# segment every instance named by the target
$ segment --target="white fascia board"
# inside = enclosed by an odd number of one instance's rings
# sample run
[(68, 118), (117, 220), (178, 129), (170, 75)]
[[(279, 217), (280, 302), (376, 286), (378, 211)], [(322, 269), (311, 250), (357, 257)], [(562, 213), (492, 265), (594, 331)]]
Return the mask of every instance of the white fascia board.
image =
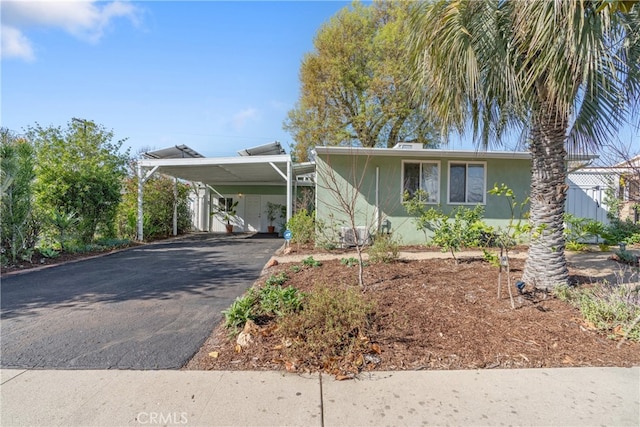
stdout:
[(315, 148), (315, 152), (320, 155), (349, 155), (372, 156), (402, 157), (407, 158), (413, 157), (434, 158), (455, 158), (478, 159), (486, 159), (490, 158), (501, 159), (516, 159), (531, 160), (531, 155), (527, 152), (501, 151), (450, 150), (430, 149), (411, 150), (403, 149), (369, 148), (355, 147), (329, 147), (324, 146)]
[[(317, 146), (314, 150), (316, 154), (323, 155), (349, 155), (372, 156), (400, 157), (407, 158), (415, 157), (428, 158), (453, 158), (476, 159), (508, 159), (531, 160), (531, 153), (522, 151), (493, 151), (459, 150), (425, 149), (416, 150), (379, 148), (347, 147), (339, 147)], [(569, 154), (567, 161), (583, 161), (592, 160), (598, 157), (597, 155), (577, 154)]]
[(194, 158), (164, 159), (142, 159), (138, 160), (139, 164), (146, 167), (161, 166), (195, 166), (218, 165), (251, 164), (256, 164), (261, 163), (265, 164), (274, 163), (286, 163), (291, 161), (290, 155), (266, 155), (263, 156), (228, 157)]

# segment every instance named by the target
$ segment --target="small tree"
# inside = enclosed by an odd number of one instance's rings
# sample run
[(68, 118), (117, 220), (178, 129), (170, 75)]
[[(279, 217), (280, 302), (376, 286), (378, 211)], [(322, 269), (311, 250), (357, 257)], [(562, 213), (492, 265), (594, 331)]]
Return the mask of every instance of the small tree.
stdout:
[(117, 207), (121, 199), (121, 191), (122, 181), (126, 174), (126, 167), (128, 160), (128, 153), (119, 153), (124, 140), (112, 144), (113, 132), (90, 121), (76, 119), (67, 125), (66, 130), (59, 127), (44, 128), (39, 125), (29, 128), (27, 134), (36, 147), (36, 171), (35, 194), (38, 207), (47, 213), (58, 212), (63, 215), (76, 214), (78, 219), (77, 230), (82, 243), (92, 242), (99, 226), (108, 234), (114, 233)]
[(66, 214), (62, 214), (56, 210), (49, 219), (50, 222), (53, 226), (56, 232), (56, 236), (59, 243), (62, 251), (66, 250), (66, 244), (69, 240), (71, 230), (74, 230), (78, 223), (78, 221), (75, 213), (71, 212)]
[(0, 131), (1, 142), (0, 151), (0, 171), (2, 178), (2, 199), (1, 218), (2, 248), (5, 254), (9, 255), (10, 261), (15, 263), (20, 258), (30, 259), (33, 252), (38, 235), (39, 229), (32, 204), (32, 185), (35, 178), (34, 167), (35, 161), (33, 149), (30, 143), (25, 138), (18, 138), (7, 129), (3, 128)]
[[(351, 156), (352, 164), (345, 176), (339, 175), (334, 168), (329, 165), (330, 159), (327, 158), (327, 163), (323, 162), (317, 166), (321, 171), (323, 180), (318, 182), (317, 186), (328, 193), (326, 204), (332, 212), (339, 213), (348, 231), (354, 238), (352, 243), (356, 250), (358, 261), (358, 282), (361, 288), (365, 291), (363, 253), (370, 242), (370, 238), (359, 238), (358, 227), (364, 225), (368, 234), (374, 225), (374, 216), (368, 217), (359, 202), (366, 178), (367, 167), (371, 158), (367, 155), (362, 162), (358, 155)], [(345, 241), (346, 236), (342, 236)]]
[(427, 194), (422, 190), (417, 190), (412, 198), (405, 192), (405, 208), (409, 214), (414, 216), (414, 222), (418, 230), (423, 231), (426, 237), (427, 231), (433, 232), (430, 242), (441, 248), (443, 252), (449, 251), (457, 264), (458, 261), (454, 253), (465, 247), (479, 246), (486, 227), (482, 221), (484, 209), (480, 204), (471, 209), (461, 206), (454, 209), (451, 216), (447, 215), (439, 208), (431, 207), (427, 209), (423, 200), (427, 200)]
[[(282, 218), (283, 209), (285, 206), (275, 203), (267, 202), (266, 212), (268, 221), (269, 221), (270, 232), (273, 232), (275, 227), (274, 224), (275, 221)], [(286, 210), (284, 215), (286, 217)]]
[[(507, 286), (510, 298), (512, 310), (515, 308), (511, 287), (510, 274), (509, 252), (517, 243), (522, 235), (529, 232), (530, 228), (528, 223), (522, 224), (523, 211), (528, 203), (528, 199), (518, 202), (513, 191), (503, 183), (499, 186), (495, 183), (493, 188), (488, 193), (495, 196), (504, 197), (510, 209), (510, 216), (508, 224), (504, 227), (498, 227), (494, 232), (496, 241), (500, 249), (499, 255), (484, 251), (485, 257), (491, 263), (499, 268), (498, 287), (497, 298), (501, 298), (502, 275), (503, 269), (506, 269), (507, 279)], [(516, 216), (516, 209), (520, 210)]]
[(221, 220), (226, 222), (226, 227), (227, 233), (231, 233), (233, 229), (233, 225), (231, 224), (231, 220), (236, 218), (237, 212), (238, 201), (227, 203), (227, 199), (225, 199), (225, 203), (217, 206), (214, 206), (211, 212), (211, 216), (218, 216)]

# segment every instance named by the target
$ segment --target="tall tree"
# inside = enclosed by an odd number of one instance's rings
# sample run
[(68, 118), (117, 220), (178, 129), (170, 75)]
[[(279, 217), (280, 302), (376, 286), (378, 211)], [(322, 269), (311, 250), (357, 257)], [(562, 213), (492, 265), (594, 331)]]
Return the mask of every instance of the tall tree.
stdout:
[(317, 145), (356, 145), (368, 147), (391, 147), (399, 142), (412, 141), (436, 146), (438, 140), (433, 127), (415, 108), (411, 94), (409, 52), (406, 45), (409, 3), (397, 1), (381, 1), (365, 6), (357, 2), (339, 12), (320, 28), (314, 40), (314, 50), (303, 58), (300, 72), (301, 94), (296, 107), (289, 112), (283, 128), (291, 133), (295, 141), (295, 157), (299, 160), (306, 160), (310, 149)]
[(72, 215), (76, 217), (79, 236), (83, 243), (91, 242), (99, 226), (105, 234), (114, 235), (117, 206), (121, 199), (121, 188), (128, 160), (128, 152), (121, 153), (120, 149), (124, 141), (111, 142), (114, 133), (90, 121), (74, 120), (64, 129), (57, 127), (42, 128), (39, 124), (28, 129), (28, 137), (35, 145), (37, 159), (35, 193), (38, 206), (51, 217)]
[(1, 200), (0, 220), (1, 228), (1, 246), (3, 251), (2, 262), (9, 261), (14, 262), (21, 258), (29, 259), (34, 249), (38, 235), (38, 227), (32, 204), (32, 189), (35, 176), (34, 170), (35, 158), (33, 148), (27, 139), (17, 136), (6, 128), (1, 128), (0, 133), (0, 154)]
[(515, 130), (522, 130), (532, 157), (530, 220), (533, 229), (523, 280), (540, 288), (549, 288), (568, 282), (568, 271), (564, 252), (563, 217), (566, 195), (566, 172), (567, 150), (579, 152), (602, 145), (633, 117), (632, 112), (637, 109), (640, 92), (640, 7), (635, 2), (559, 0), (554, 1), (474, 0), (441, 1), (416, 4), (412, 16), (411, 44), (416, 72), (413, 77), (424, 98), (425, 110), (439, 118), (444, 133), (452, 129), (462, 132), (470, 121), (477, 141), (486, 145)]

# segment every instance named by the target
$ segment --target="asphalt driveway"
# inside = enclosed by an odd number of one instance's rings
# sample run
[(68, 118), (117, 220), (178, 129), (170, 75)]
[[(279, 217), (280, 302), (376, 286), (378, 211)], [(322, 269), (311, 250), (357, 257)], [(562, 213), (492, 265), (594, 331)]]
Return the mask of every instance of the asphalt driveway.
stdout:
[(126, 250), (106, 256), (4, 278), (1, 284), (1, 351), (0, 364), (3, 368), (154, 369), (176, 369), (182, 367), (198, 349), (222, 317), (221, 312), (253, 283), (272, 254), (283, 243), (280, 239), (202, 234), (182, 239), (151, 244)]

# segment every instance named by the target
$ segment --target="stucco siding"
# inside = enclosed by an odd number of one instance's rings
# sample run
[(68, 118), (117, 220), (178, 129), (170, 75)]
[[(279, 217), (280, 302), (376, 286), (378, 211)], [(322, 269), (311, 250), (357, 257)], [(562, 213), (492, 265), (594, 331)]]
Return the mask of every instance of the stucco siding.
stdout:
[[(316, 156), (317, 172), (316, 216), (324, 225), (323, 234), (329, 236), (342, 225), (348, 225), (349, 219), (348, 210), (355, 206), (356, 225), (366, 226), (374, 232), (377, 228), (378, 219), (383, 222), (387, 220), (394, 235), (404, 244), (421, 244), (425, 242), (426, 236), (416, 229), (413, 219), (406, 211), (402, 202), (403, 184), (403, 161), (418, 162), (436, 162), (439, 166), (439, 189), (438, 202), (430, 205), (439, 206), (448, 213), (460, 204), (448, 204), (449, 176), (449, 163), (462, 164), (469, 162), (478, 162), (485, 166), (485, 192), (493, 188), (494, 184), (504, 183), (514, 190), (518, 200), (524, 200), (528, 195), (530, 184), (530, 161), (522, 159), (509, 159), (475, 158), (421, 157), (412, 155), (405, 158), (401, 156), (352, 155), (331, 154)], [(495, 226), (506, 224), (511, 215), (507, 202), (502, 198), (485, 194), (485, 218), (487, 223)], [(376, 187), (376, 172), (379, 179)], [(473, 207), (473, 203), (464, 206)]]

